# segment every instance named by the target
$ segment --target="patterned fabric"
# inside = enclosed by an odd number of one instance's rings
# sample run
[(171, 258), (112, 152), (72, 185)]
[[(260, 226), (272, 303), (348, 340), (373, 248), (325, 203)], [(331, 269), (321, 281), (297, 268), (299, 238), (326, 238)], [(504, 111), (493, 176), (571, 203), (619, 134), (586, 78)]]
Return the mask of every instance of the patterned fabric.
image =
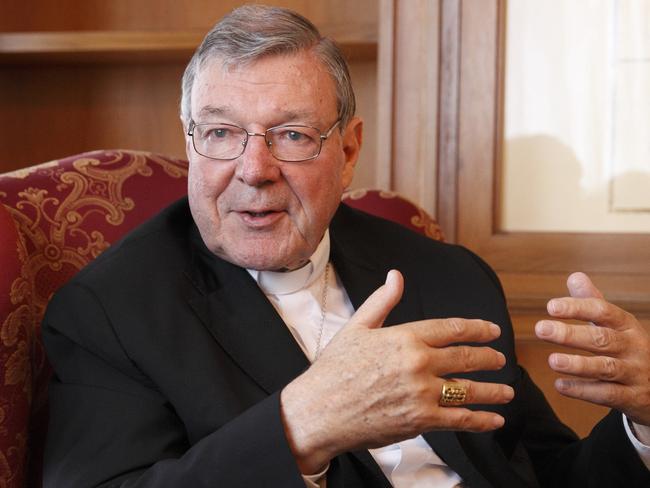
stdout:
[[(25, 430), (29, 420), (29, 411), (26, 397), (30, 392), (26, 392), (22, 380), (24, 373), (24, 365), (28, 354), (25, 340), (19, 340), (19, 336), (27, 331), (18, 330), (9, 323), (0, 330), (0, 338), (2, 346), (0, 350), (0, 363), (2, 367), (0, 406), (0, 440), (2, 448), (0, 452), (0, 487), (13, 486), (22, 486), (27, 435)], [(0, 311), (13, 309), (12, 298), (12, 281), (20, 274), (19, 243), (18, 233), (13, 220), (4, 207), (0, 205)]]
[(0, 488), (40, 486), (42, 450), (47, 420), (47, 386), (51, 372), (40, 341), (40, 323), (49, 297), (78, 271), (128, 231), (186, 193), (187, 162), (149, 153), (130, 151), (95, 151), (0, 175), (0, 269), (0, 452)]
[[(116, 150), (90, 152), (0, 175), (0, 325), (0, 488), (40, 487), (43, 447), (47, 424), (47, 386), (51, 372), (40, 338), (40, 324), (46, 305), (52, 294), (82, 268), (123, 235), (167, 205), (186, 193), (187, 162), (144, 152)], [(420, 208), (394, 193), (375, 190), (354, 190), (343, 196), (346, 204), (382, 216), (435, 239), (442, 239), (442, 234), (436, 222)]]
[(444, 241), (444, 235), (437, 222), (426, 212), (414, 203), (395, 192), (369, 189), (358, 189), (346, 192), (343, 196), (343, 202), (352, 207), (395, 222), (418, 233), (425, 235), (435, 240)]

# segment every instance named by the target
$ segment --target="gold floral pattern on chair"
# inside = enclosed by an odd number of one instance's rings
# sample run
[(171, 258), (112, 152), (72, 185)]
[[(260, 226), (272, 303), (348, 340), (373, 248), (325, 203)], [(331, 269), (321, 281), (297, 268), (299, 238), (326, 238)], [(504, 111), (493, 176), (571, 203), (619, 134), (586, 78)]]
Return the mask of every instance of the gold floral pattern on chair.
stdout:
[(342, 201), (350, 206), (362, 210), (371, 214), (391, 220), (435, 240), (444, 241), (444, 235), (437, 221), (433, 218), (423, 209), (413, 202), (394, 191), (369, 189), (362, 188), (349, 190), (344, 193)]
[(23, 168), (2, 174), (2, 176), (22, 179), (26, 178), (31, 174), (39, 170), (49, 167), (54, 167), (58, 166), (59, 162), (57, 159), (52, 161), (38, 165), (26, 168)]
[[(0, 434), (14, 419), (8, 412), (31, 410), (31, 417), (46, 415), (47, 392), (46, 385), (51, 372), (39, 337), (40, 323), (48, 301), (53, 293), (118, 238), (167, 204), (186, 193), (187, 163), (150, 153), (133, 151), (96, 151), (0, 175), (0, 201), (16, 223), (19, 237), (15, 245), (20, 261), (20, 271), (11, 284), (10, 299), (13, 308), (7, 314), (2, 310), (0, 316), (0, 359), (2, 368), (0, 410)], [(10, 446), (0, 445), (0, 488), (19, 486), (25, 461), (28, 434), (26, 430), (17, 433)], [(40, 451), (44, 433), (39, 431), (36, 441), (29, 432), (30, 449)], [(38, 474), (29, 486), (39, 483)], [(154, 192), (148, 187), (153, 184), (157, 186)], [(44, 425), (42, 417), (35, 422)]]
[[(25, 391), (25, 382), (32, 382), (26, 371), (28, 363), (24, 359), (26, 348), (25, 341), (18, 341), (17, 333), (20, 328), (12, 320), (7, 326), (3, 326), (0, 330), (0, 382), (2, 394), (0, 398), (0, 466), (0, 488), (18, 486), (23, 486), (26, 446), (26, 427), (28, 420), (28, 411), (15, 409), (14, 406), (28, 405), (31, 388)], [(13, 278), (20, 274), (21, 263), (17, 246), (19, 238), (16, 226), (4, 206), (0, 205), (0, 260), (2, 272), (0, 276), (0, 308), (3, 312), (0, 318), (13, 309), (13, 295), (11, 288)]]
[(415, 227), (423, 229), (425, 235), (435, 240), (444, 241), (444, 235), (437, 221), (422, 209), (418, 208), (419, 215), (415, 215), (411, 217), (411, 222)]
[(80, 269), (106, 249), (109, 244), (102, 232), (87, 224), (92, 215), (98, 215), (109, 224), (119, 227), (124, 221), (126, 212), (134, 209), (135, 201), (123, 192), (124, 183), (134, 175), (149, 176), (153, 174), (152, 163), (158, 164), (170, 176), (177, 178), (186, 177), (187, 169), (180, 163), (148, 153), (115, 151), (111, 159), (103, 160), (91, 157), (80, 157), (72, 161), (72, 168), (49, 163), (24, 171), (30, 174), (40, 171), (42, 176), (51, 178), (56, 184), (57, 196), (49, 189), (29, 187), (18, 193), (19, 200), (8, 209), (17, 223), (25, 243), (22, 276), (15, 282), (16, 297), (22, 302), (28, 294), (33, 300), (32, 304), (40, 309), (44, 308), (53, 290), (47, 290), (37, 282), (37, 276), (46, 270), (62, 272), (67, 269), (72, 273)]

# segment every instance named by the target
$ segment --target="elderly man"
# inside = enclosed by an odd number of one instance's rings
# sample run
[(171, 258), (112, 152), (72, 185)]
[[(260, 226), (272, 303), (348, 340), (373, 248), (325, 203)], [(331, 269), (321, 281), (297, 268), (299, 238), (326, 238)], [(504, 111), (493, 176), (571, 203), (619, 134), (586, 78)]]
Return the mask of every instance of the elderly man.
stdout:
[(477, 257), (463, 248), (433, 242), (397, 226), (339, 205), (342, 192), (351, 181), (362, 138), (362, 121), (354, 115), (354, 100), (347, 68), (338, 49), (305, 19), (287, 10), (253, 6), (237, 9), (215, 26), (194, 55), (183, 78), (182, 116), (190, 165), (188, 198), (176, 203), (99, 257), (53, 298), (42, 327), (55, 374), (51, 390), (51, 423), (46, 456), (46, 487), (320, 487), (577, 486), (649, 485), (647, 448), (650, 419), (650, 339), (636, 319), (604, 301), (585, 275), (574, 274), (568, 283), (572, 297), (552, 300), (548, 308), (553, 318), (592, 321), (596, 326), (570, 326), (561, 321), (544, 321), (537, 326), (541, 338), (598, 353), (594, 358), (554, 354), (550, 367), (578, 378), (557, 385), (564, 394), (616, 408), (582, 441), (556, 419), (542, 395), (515, 360), (512, 332), (501, 288), (493, 272)]

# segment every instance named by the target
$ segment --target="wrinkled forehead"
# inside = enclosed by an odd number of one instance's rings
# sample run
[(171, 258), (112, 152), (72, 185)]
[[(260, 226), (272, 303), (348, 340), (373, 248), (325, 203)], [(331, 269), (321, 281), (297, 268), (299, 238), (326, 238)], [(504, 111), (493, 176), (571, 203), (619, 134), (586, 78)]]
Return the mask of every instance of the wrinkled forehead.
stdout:
[(240, 63), (227, 62), (218, 57), (212, 57), (202, 64), (197, 71), (192, 88), (192, 116), (197, 117), (207, 111), (215, 115), (227, 111), (235, 112), (254, 111), (262, 105), (266, 108), (298, 116), (318, 114), (325, 120), (338, 115), (336, 87), (333, 77), (321, 61), (310, 51), (302, 51), (294, 54), (270, 55)]

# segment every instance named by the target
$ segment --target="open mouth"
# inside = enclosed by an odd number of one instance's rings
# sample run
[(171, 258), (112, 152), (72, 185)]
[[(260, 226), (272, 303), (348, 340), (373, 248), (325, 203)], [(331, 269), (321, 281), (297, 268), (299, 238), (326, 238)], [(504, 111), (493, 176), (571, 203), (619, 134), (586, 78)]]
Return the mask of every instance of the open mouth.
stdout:
[(244, 210), (240, 210), (238, 213), (246, 224), (258, 228), (264, 228), (268, 226), (273, 225), (279, 221), (285, 213), (283, 211), (275, 209), (260, 211)]
[(245, 213), (253, 217), (263, 217), (272, 213), (274, 213), (274, 211), (254, 212), (250, 211), (246, 211)]

